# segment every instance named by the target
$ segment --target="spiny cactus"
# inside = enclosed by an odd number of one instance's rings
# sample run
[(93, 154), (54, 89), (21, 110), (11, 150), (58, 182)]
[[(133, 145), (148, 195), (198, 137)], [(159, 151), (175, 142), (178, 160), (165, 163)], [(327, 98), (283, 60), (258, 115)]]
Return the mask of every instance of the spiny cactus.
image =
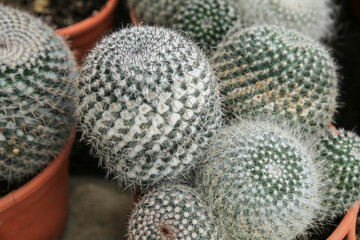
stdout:
[(231, 27), (235, 25), (237, 18), (236, 9), (226, 0), (189, 0), (184, 4), (180, 5), (174, 17), (173, 23), (169, 25), (175, 29), (185, 31), (195, 42), (205, 46), (209, 53), (211, 53), (212, 48), (215, 48), (223, 38)]
[(259, 120), (255, 119), (243, 119), (233, 125), (221, 130), (212, 140), (207, 151), (199, 165), (198, 175), (196, 181), (196, 187), (204, 197), (218, 221), (222, 239), (284, 239), (289, 240), (304, 232), (316, 216), (321, 213), (322, 192), (321, 173), (321, 165), (316, 163), (310, 146), (311, 140), (303, 141), (304, 137), (298, 130), (293, 130), (285, 124), (279, 126), (280, 120), (274, 121)]
[(248, 27), (255, 25), (269, 24), (296, 30), (317, 40), (330, 36), (333, 32), (334, 16), (336, 8), (334, 4), (331, 0), (254, 0), (250, 1), (246, 0), (230, 0), (237, 9), (243, 26)]
[(87, 63), (83, 68), (83, 74), (78, 86), (80, 91), (79, 102), (79, 109), (84, 136), (112, 175), (127, 186), (136, 185), (147, 187), (165, 180), (184, 179), (189, 173), (194, 163), (207, 143), (221, 123), (220, 102), (216, 79), (207, 60), (200, 50), (190, 42), (175, 32), (161, 27), (131, 27), (115, 33), (103, 39), (93, 50), (87, 58)]
[(210, 54), (226, 34), (229, 29), (237, 22), (236, 9), (226, 0), (197, 0), (175, 1), (164, 0), (160, 1), (148, 0), (138, 2), (134, 1), (130, 1), (130, 6), (133, 6), (135, 16), (145, 23), (148, 24), (157, 24), (170, 27), (174, 29), (184, 31), (192, 38), (194, 42), (201, 44), (208, 53)]
[(294, 122), (301, 122), (304, 128), (313, 132), (320, 128), (328, 126), (332, 122), (334, 112), (336, 108), (337, 86), (338, 79), (334, 62), (326, 49), (311, 39), (296, 32), (282, 29), (272, 26), (258, 26), (243, 30), (237, 26), (230, 30), (225, 40), (220, 43), (217, 50), (212, 59), (223, 87), (224, 101), (228, 114), (262, 113), (266, 111), (271, 114), (284, 116)]
[(175, 14), (180, 6), (184, 5), (184, 0), (128, 0), (128, 5), (130, 10), (133, 11), (136, 18), (143, 22), (147, 24), (165, 25), (167, 26), (172, 23), (174, 14)]
[(37, 19), (26, 13), (5, 6), (0, 4), (0, 132), (0, 182), (5, 181), (11, 183), (22, 180), (36, 174), (56, 156), (62, 148), (76, 122), (75, 113), (75, 89), (73, 85), (76, 75), (77, 68), (73, 57), (65, 42), (50, 28)]
[(325, 200), (325, 208), (326, 210), (325, 217), (335, 218), (343, 214), (360, 199), (360, 138), (355, 133), (341, 129), (337, 131), (334, 127), (326, 131), (326, 134), (321, 137), (321, 141), (317, 148), (321, 153), (321, 160), (325, 162), (326, 175), (325, 179), (328, 186), (327, 198)]
[(203, 202), (193, 190), (192, 188), (175, 184), (174, 186), (164, 186), (154, 191), (147, 193), (135, 208), (130, 218), (129, 225), (128, 236), (129, 240), (152, 239), (180, 239), (193, 240), (203, 239), (214, 240), (218, 239), (218, 230), (214, 222), (211, 214)]

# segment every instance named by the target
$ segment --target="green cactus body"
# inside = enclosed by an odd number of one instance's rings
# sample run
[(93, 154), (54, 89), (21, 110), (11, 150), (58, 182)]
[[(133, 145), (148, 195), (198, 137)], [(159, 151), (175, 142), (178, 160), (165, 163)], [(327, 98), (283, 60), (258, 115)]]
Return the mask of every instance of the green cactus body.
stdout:
[(295, 30), (312, 37), (317, 40), (330, 36), (333, 31), (334, 18), (332, 15), (334, 14), (335, 6), (330, 0), (254, 0), (250, 1), (246, 0), (230, 0), (237, 9), (243, 26), (248, 27), (258, 25), (268, 24)]
[(0, 132), (0, 182), (4, 181), (9, 183), (20, 182), (36, 174), (44, 167), (57, 155), (64, 145), (76, 123), (75, 112), (75, 90), (73, 83), (77, 70), (75, 61), (65, 42), (50, 28), (37, 19), (26, 13), (5, 6), (0, 4)]
[(360, 199), (360, 138), (355, 133), (343, 130), (330, 129), (321, 137), (321, 141), (318, 148), (321, 153), (321, 160), (325, 162), (326, 176), (325, 180), (327, 181), (328, 189), (328, 195), (326, 199), (324, 208), (327, 210), (324, 216), (327, 218), (334, 218), (342, 215), (343, 214)]
[(292, 130), (285, 125), (278, 125), (278, 121), (274, 122), (270, 121), (251, 119), (242, 119), (241, 121), (220, 131), (212, 140), (207, 151), (199, 165), (198, 175), (196, 181), (196, 188), (201, 193), (217, 219), (221, 233), (222, 239), (277, 239), (292, 239), (305, 232), (314, 219), (321, 211), (322, 194), (321, 171), (321, 166), (316, 164), (310, 146), (310, 141), (303, 142), (304, 137), (296, 130)]
[(204, 46), (209, 52), (217, 46), (231, 27), (235, 25), (237, 19), (236, 9), (226, 0), (188, 0), (187, 4), (183, 4), (179, 8), (174, 17), (173, 23), (170, 25), (175, 29), (185, 31), (195, 42)]
[(183, 179), (188, 175), (194, 163), (207, 143), (221, 123), (221, 113), (217, 79), (214, 75), (207, 60), (198, 48), (175, 32), (161, 27), (132, 27), (115, 33), (103, 39), (93, 50), (87, 59), (87, 63), (83, 69), (83, 76), (79, 84), (80, 93), (79, 100), (79, 108), (84, 136), (112, 175), (127, 186), (136, 185), (147, 187), (166, 180)]
[(267, 113), (286, 117), (295, 123), (299, 122), (303, 124), (304, 128), (313, 131), (327, 126), (332, 122), (334, 113), (337, 106), (336, 99), (338, 94), (337, 87), (338, 82), (335, 64), (326, 49), (314, 41), (294, 31), (285, 30), (270, 26), (259, 26), (242, 30), (236, 27), (230, 30), (226, 39), (222, 41), (212, 59), (221, 82), (225, 105), (228, 114)]
[(203, 239), (214, 240), (218, 239), (218, 230), (209, 211), (202, 201), (192, 189), (188, 187), (179, 185), (172, 186), (163, 186), (154, 191), (147, 193), (137, 205), (134, 210), (130, 218), (128, 236), (128, 240), (153, 239), (166, 239), (193, 240)]
[(179, 7), (184, 5), (184, 0), (128, 0), (128, 5), (131, 10), (134, 11), (135, 16), (140, 20), (146, 24), (153, 24), (164, 25), (168, 26), (169, 24), (173, 22), (173, 16), (177, 11)]

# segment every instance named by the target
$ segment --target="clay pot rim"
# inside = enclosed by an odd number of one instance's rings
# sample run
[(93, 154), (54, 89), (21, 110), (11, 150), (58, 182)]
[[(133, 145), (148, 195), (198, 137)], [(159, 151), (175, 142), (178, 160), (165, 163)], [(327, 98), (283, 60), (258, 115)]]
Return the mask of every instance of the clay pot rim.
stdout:
[(89, 31), (95, 25), (97, 25), (104, 21), (117, 5), (118, 0), (107, 0), (106, 4), (103, 7), (99, 12), (94, 15), (87, 18), (79, 22), (64, 28), (59, 29), (56, 31), (59, 35), (63, 36), (67, 36), (69, 37), (82, 35), (85, 32)]
[(39, 189), (40, 189), (47, 183), (63, 164), (66, 164), (66, 158), (64, 158), (64, 154), (66, 154), (71, 149), (75, 139), (75, 128), (71, 133), (71, 134), (66, 144), (57, 156), (52, 160), (50, 164), (42, 170), (42, 171), (29, 181), (19, 188), (12, 191), (6, 195), (0, 198), (0, 213), (7, 210), (11, 206), (19, 203), (26, 200), (27, 198)]

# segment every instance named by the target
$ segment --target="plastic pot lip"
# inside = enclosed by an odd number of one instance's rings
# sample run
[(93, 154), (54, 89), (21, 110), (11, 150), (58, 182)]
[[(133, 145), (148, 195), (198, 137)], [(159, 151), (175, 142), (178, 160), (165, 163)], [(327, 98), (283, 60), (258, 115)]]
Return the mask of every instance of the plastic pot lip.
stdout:
[(107, 1), (105, 5), (98, 13), (79, 22), (64, 28), (59, 29), (56, 31), (59, 35), (68, 37), (72, 37), (77, 36), (89, 31), (93, 28), (105, 21), (108, 15), (110, 15), (112, 11), (114, 11), (117, 4), (118, 0), (107, 0)]
[(71, 149), (75, 139), (75, 128), (71, 133), (69, 138), (66, 144), (57, 156), (52, 160), (50, 164), (46, 167), (37, 175), (29, 181), (19, 188), (12, 191), (6, 195), (0, 198), (0, 213), (4, 212), (12, 206), (24, 201), (30, 196), (47, 184), (47, 183), (63, 164), (66, 164), (66, 155)]

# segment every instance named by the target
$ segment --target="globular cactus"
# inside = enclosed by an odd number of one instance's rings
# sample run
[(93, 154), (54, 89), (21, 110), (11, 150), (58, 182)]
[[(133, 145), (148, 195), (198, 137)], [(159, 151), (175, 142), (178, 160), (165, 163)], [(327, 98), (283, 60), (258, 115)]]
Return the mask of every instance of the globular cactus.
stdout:
[(286, 28), (296, 30), (317, 40), (319, 40), (331, 36), (333, 32), (334, 20), (334, 15), (336, 11), (336, 5), (330, 0), (316, 0), (318, 1), (310, 0), (254, 0), (250, 1), (246, 0), (230, 0), (238, 10), (241, 22), (245, 28), (251, 26), (268, 24)]
[(4, 181), (11, 184), (29, 178), (36, 174), (44, 167), (57, 155), (64, 145), (76, 123), (75, 110), (75, 88), (73, 82), (76, 77), (77, 68), (74, 58), (63, 39), (56, 35), (54, 31), (39, 20), (28, 14), (5, 6), (0, 4), (0, 134), (0, 182)]
[(146, 24), (155, 25), (167, 26), (172, 23), (174, 14), (175, 14), (180, 6), (184, 5), (184, 0), (128, 0), (128, 6), (131, 12), (132, 10), (135, 17), (139, 20)]
[(304, 141), (304, 136), (297, 130), (293, 130), (279, 120), (274, 121), (260, 120), (258, 119), (242, 119), (238, 122), (221, 130), (212, 140), (208, 150), (199, 164), (198, 175), (196, 179), (196, 188), (201, 193), (217, 219), (221, 233), (222, 239), (277, 239), (284, 239), (289, 240), (304, 232), (322, 210), (323, 189), (321, 180), (322, 166), (315, 162), (315, 156), (310, 145), (312, 141), (308, 140)]
[(128, 240), (153, 239), (177, 239), (196, 240), (201, 239), (214, 240), (219, 239), (217, 227), (210, 212), (208, 211), (207, 207), (195, 192), (189, 187), (178, 185), (172, 186), (164, 186), (154, 191), (147, 193), (137, 205), (134, 209), (129, 221)]
[(283, 116), (295, 123), (302, 123), (304, 129), (314, 132), (318, 129), (328, 126), (333, 120), (333, 116), (337, 106), (336, 100), (338, 93), (337, 87), (338, 81), (337, 70), (333, 60), (327, 50), (318, 43), (299, 33), (289, 30), (281, 29), (274, 26), (257, 26), (243, 30), (237, 26), (230, 30), (227, 37), (220, 44), (212, 59), (221, 82), (225, 106), (228, 115), (255, 113), (265, 113)]
[(145, 188), (166, 180), (184, 180), (190, 172), (194, 163), (201, 154), (202, 150), (220, 125), (221, 121), (221, 115), (219, 95), (217, 81), (207, 60), (200, 50), (189, 41), (174, 31), (159, 27), (131, 27), (115, 33), (103, 39), (92, 51), (87, 58), (79, 85), (79, 107), (82, 129), (87, 140), (96, 154), (103, 162), (111, 175), (120, 180), (126, 187), (138, 185)]
[(180, 30), (185, 32), (191, 37), (193, 41), (199, 44), (210, 54), (212, 51), (224, 37), (229, 29), (237, 23), (237, 18), (236, 9), (226, 0), (197, 0), (175, 1), (164, 1), (144, 0), (139, 2), (134, 1), (130, 1), (130, 6), (133, 6), (135, 16), (145, 23), (148, 24), (157, 24), (167, 26), (177, 30)]
[(318, 144), (318, 150), (321, 154), (321, 161), (325, 162), (325, 168), (326, 172), (325, 176), (325, 180), (328, 187), (327, 194), (324, 204), (324, 208), (326, 209), (325, 218), (334, 218), (342, 215), (360, 199), (360, 138), (354, 133), (343, 129), (337, 130), (335, 128), (327, 129), (326, 133), (321, 138), (320, 144)]

